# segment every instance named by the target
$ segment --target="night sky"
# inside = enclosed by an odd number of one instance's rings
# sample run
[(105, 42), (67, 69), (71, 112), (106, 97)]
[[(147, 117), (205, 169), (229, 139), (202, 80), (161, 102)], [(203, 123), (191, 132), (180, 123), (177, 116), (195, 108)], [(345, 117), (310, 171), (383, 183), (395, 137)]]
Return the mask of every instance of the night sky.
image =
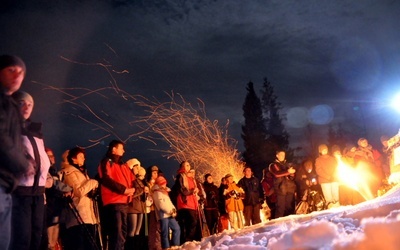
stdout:
[[(199, 97), (205, 104), (208, 118), (224, 124), (229, 120), (229, 132), (238, 142), (239, 151), (244, 151), (240, 135), (243, 118), (242, 106), (245, 98), (247, 82), (253, 81), (258, 95), (265, 76), (271, 82), (287, 117), (286, 125), (291, 137), (292, 146), (303, 146), (302, 154), (313, 152), (305, 135), (307, 125), (311, 125), (314, 144), (326, 142), (327, 124), (349, 123), (349, 118), (358, 123), (359, 130), (354, 133), (367, 137), (374, 146), (379, 147), (379, 137), (384, 134), (394, 136), (400, 127), (400, 115), (388, 106), (388, 101), (400, 88), (400, 28), (400, 2), (387, 0), (343, 1), (246, 1), (239, 0), (215, 1), (82, 1), (72, 0), (67, 1), (3, 1), (0, 8), (0, 54), (17, 54), (27, 63), (27, 74), (22, 89), (32, 94), (36, 105), (31, 119), (44, 122), (45, 143), (60, 155), (64, 150), (77, 145), (88, 147), (88, 167), (92, 172), (106, 150), (106, 146), (113, 137), (108, 137), (100, 144), (90, 148), (92, 139), (101, 137), (101, 133), (76, 116), (90, 117), (76, 105), (65, 102), (68, 96), (48, 87), (65, 90), (68, 94), (79, 95), (84, 92), (83, 88), (94, 90), (115, 85), (129, 93), (166, 100), (166, 92), (179, 93), (194, 105)], [(128, 124), (141, 112), (138, 107), (111, 94), (108, 98), (93, 94), (84, 102), (96, 111), (106, 113), (117, 125), (111, 129), (125, 140), (133, 128)], [(156, 146), (134, 136), (129, 141), (125, 158), (137, 157), (144, 166), (158, 165), (167, 172), (177, 170), (178, 162), (163, 159)]]

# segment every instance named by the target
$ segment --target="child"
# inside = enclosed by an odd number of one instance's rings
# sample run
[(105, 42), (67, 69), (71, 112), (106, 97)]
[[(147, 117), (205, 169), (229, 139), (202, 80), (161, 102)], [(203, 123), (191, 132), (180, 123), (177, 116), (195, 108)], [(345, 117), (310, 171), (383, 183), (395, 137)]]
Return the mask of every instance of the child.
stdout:
[[(175, 219), (176, 215), (176, 208), (172, 203), (168, 193), (170, 190), (167, 186), (167, 180), (163, 176), (159, 176), (156, 180), (154, 185), (152, 189), (153, 193), (153, 200), (155, 205), (158, 218), (160, 222), (161, 232), (161, 244), (163, 249), (174, 249), (178, 249), (180, 244), (180, 229), (179, 225)], [(170, 248), (169, 229), (173, 230), (172, 231), (172, 236), (171, 243), (172, 247)]]

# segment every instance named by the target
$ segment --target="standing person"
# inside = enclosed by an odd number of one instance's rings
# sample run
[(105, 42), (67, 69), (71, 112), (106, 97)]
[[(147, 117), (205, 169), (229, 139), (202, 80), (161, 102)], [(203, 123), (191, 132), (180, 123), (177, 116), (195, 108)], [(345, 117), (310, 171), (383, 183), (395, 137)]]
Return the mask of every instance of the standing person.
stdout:
[(34, 104), (32, 96), (26, 92), (18, 91), (11, 96), (20, 104), (20, 112), (24, 121), (22, 133), (23, 143), (27, 149), (29, 154), (35, 162), (35, 174), (19, 178), (19, 185), (13, 194), (12, 223), (12, 233), (10, 249), (39, 249), (41, 242), (44, 224), (45, 202), (44, 198), (45, 186), (50, 163), (49, 159), (46, 153), (42, 134), (41, 130), (42, 124), (33, 122), (29, 119), (33, 110)]
[(325, 204), (321, 187), (318, 181), (318, 177), (314, 168), (312, 159), (307, 159), (302, 162), (301, 166), (297, 169), (295, 180), (297, 188), (297, 205), (302, 201), (307, 203), (309, 205), (308, 212), (317, 211), (325, 209)]
[(64, 183), (73, 188), (73, 197), (69, 204), (71, 209), (67, 209), (65, 222), (66, 226), (67, 241), (65, 243), (65, 249), (73, 250), (78, 249), (86, 250), (87, 249), (100, 249), (97, 243), (96, 230), (96, 226), (99, 222), (97, 219), (94, 208), (94, 201), (93, 201), (96, 190), (98, 187), (98, 181), (94, 179), (89, 178), (85, 164), (86, 153), (84, 149), (77, 147), (70, 149), (67, 157), (69, 165), (64, 167), (63, 172)]
[(228, 174), (224, 177), (227, 181), (227, 186), (224, 191), (225, 201), (226, 210), (228, 214), (231, 227), (236, 230), (240, 229), (244, 227), (244, 223), (243, 208), (244, 210), (243, 199), (245, 194), (243, 189), (237, 186), (233, 180), (233, 176), (230, 174)]
[(225, 230), (229, 229), (229, 218), (228, 214), (226, 210), (226, 206), (225, 204), (226, 200), (224, 194), (224, 190), (228, 187), (227, 185), (227, 181), (225, 177), (223, 177), (222, 176), (220, 185), (218, 188), (218, 194), (219, 198), (218, 207), (219, 213), (218, 228), (218, 232), (221, 232)]
[(290, 167), (287, 163), (285, 158), (286, 156), (286, 152), (281, 150), (276, 152), (276, 160), (269, 165), (269, 170), (274, 177), (274, 189), (277, 196), (275, 215), (275, 218), (278, 218), (289, 215), (294, 213), (294, 197), (296, 190), (296, 185), (294, 181), (295, 176), (294, 175), (296, 171), (294, 168)]
[(219, 198), (219, 194), (218, 187), (214, 184), (212, 175), (209, 173), (207, 173), (204, 178), (205, 178), (203, 185), (204, 190), (206, 195), (206, 201), (204, 207), (204, 211), (207, 224), (210, 234), (214, 234), (217, 233), (217, 228), (219, 216), (218, 208)]
[(145, 211), (145, 198), (148, 193), (148, 189), (143, 181), (145, 174), (145, 169), (140, 166), (140, 162), (138, 161), (134, 163), (132, 170), (136, 178), (133, 184), (133, 186), (135, 189), (132, 199), (128, 206), (128, 238), (126, 246), (129, 249), (133, 247), (143, 248), (143, 241), (140, 236), (141, 228), (142, 230), (143, 219)]
[(107, 230), (106, 234), (109, 236), (108, 249), (113, 250), (117, 250), (124, 249), (127, 233), (127, 214), (128, 204), (131, 200), (135, 190), (133, 187), (134, 176), (130, 169), (133, 167), (134, 161), (132, 158), (125, 163), (122, 162), (122, 157), (125, 152), (124, 149), (124, 144), (122, 141), (114, 140), (110, 142), (106, 155), (102, 160), (98, 168), (101, 186), (101, 196), (104, 209), (104, 219), (101, 220), (105, 222), (103, 227)]
[(50, 148), (46, 148), (46, 152), (50, 160), (51, 165), (49, 169), (49, 174), (54, 179), (53, 185), (49, 188), (45, 188), (46, 200), (46, 222), (48, 239), (47, 240), (46, 249), (54, 250), (59, 244), (59, 230), (60, 218), (62, 210), (64, 206), (64, 196), (71, 196), (72, 188), (60, 181), (59, 177), (55, 163), (55, 157), (53, 152)]
[(198, 220), (198, 204), (197, 195), (199, 191), (196, 184), (195, 179), (188, 177), (191, 167), (189, 162), (183, 161), (180, 165), (174, 187), (175, 190), (177, 190), (177, 201), (178, 217), (177, 217), (181, 230), (181, 243), (188, 241), (196, 240), (196, 232)]
[(313, 161), (311, 159), (307, 159), (303, 161), (301, 165), (298, 169), (296, 173), (296, 177), (295, 179), (297, 190), (297, 202), (301, 202), (300, 201), (307, 190), (316, 191), (321, 193), (322, 195), (322, 191), (319, 183), (318, 182), (318, 176), (315, 170), (313, 165)]
[(261, 222), (260, 214), (261, 204), (263, 202), (263, 198), (262, 190), (259, 179), (254, 176), (251, 167), (245, 165), (244, 172), (244, 177), (238, 181), (238, 186), (244, 190), (245, 196), (243, 201), (244, 205), (244, 212), (245, 226), (255, 225)]
[(318, 182), (320, 183), (328, 208), (333, 207), (340, 206), (339, 199), (339, 184), (336, 177), (337, 173), (337, 168), (338, 164), (336, 158), (328, 154), (328, 147), (324, 144), (320, 144), (318, 149), (320, 156), (315, 160), (315, 164), (316, 170), (318, 177)]
[(148, 198), (151, 202), (152, 204), (150, 207), (150, 211), (148, 215), (149, 225), (148, 244), (149, 250), (161, 250), (161, 235), (160, 237), (161, 232), (160, 225), (157, 220), (154, 203), (153, 202), (153, 193), (152, 189), (158, 176), (159, 176), (159, 169), (156, 165), (149, 167), (147, 171), (146, 170), (147, 179), (146, 177), (147, 183), (148, 188), (149, 186), (149, 194)]
[(269, 170), (269, 168), (265, 168), (263, 171), (263, 177), (261, 181), (261, 185), (263, 190), (264, 196), (264, 198), (267, 204), (270, 209), (269, 219), (274, 219), (275, 217), (275, 212), (276, 206), (277, 196), (274, 190), (274, 178), (272, 174)]
[(0, 249), (8, 249), (10, 243), (11, 235), (12, 201), (12, 193), (17, 185), (17, 180), (23, 176), (34, 176), (34, 162), (28, 160), (28, 155), (22, 143), (21, 131), (22, 129), (22, 120), (18, 106), (11, 96), (14, 92), (18, 91), (25, 76), (26, 70), (24, 62), (18, 57), (9, 55), (0, 55), (0, 82), (1, 86), (0, 95), (0, 182), (0, 203), (2, 207), (0, 211)]
[(198, 216), (198, 220), (195, 238), (196, 241), (201, 241), (202, 238), (210, 236), (210, 234), (204, 213), (204, 208), (206, 201), (206, 194), (203, 187), (203, 183), (198, 179), (196, 177), (195, 170), (191, 169), (188, 174), (187, 176), (188, 178), (192, 178), (195, 182), (198, 189), (199, 190), (196, 196), (198, 203), (198, 208), (197, 212)]
[(384, 175), (381, 164), (381, 155), (378, 150), (374, 149), (369, 143), (367, 139), (363, 138), (360, 138), (357, 143), (358, 145), (357, 150), (356, 148), (354, 159), (356, 166), (363, 167), (364, 171), (370, 173), (371, 177), (367, 181), (369, 185), (371, 191), (374, 197), (377, 197), (378, 190), (382, 183), (382, 180)]
[[(167, 186), (167, 180), (163, 176), (159, 176), (156, 180), (154, 185), (152, 189), (153, 198), (156, 210), (156, 214), (159, 219), (160, 223), (161, 231), (161, 241), (162, 249), (179, 249), (180, 241), (180, 227), (175, 218), (177, 214), (176, 209), (171, 200), (168, 194), (170, 190)], [(170, 237), (170, 229), (172, 232), (172, 236), (170, 240)], [(172, 246), (170, 248), (170, 241)]]

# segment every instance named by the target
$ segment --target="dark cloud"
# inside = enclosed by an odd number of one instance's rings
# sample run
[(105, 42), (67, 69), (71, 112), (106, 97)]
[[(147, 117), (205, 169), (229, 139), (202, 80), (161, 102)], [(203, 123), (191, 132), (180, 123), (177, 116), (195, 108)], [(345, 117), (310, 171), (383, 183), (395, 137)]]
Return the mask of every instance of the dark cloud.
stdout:
[[(268, 77), (286, 110), (294, 109), (302, 112), (320, 104), (326, 104), (333, 108), (335, 116), (333, 121), (341, 120), (346, 112), (340, 109), (350, 110), (355, 102), (361, 102), (382, 93), (389, 94), (399, 79), (398, 66), (400, 55), (400, 33), (397, 27), (400, 5), (397, 1), (354, 1), (350, 2), (280, 1), (192, 1), (28, 1), (8, 2), (1, 8), (0, 51), (19, 55), (24, 58), (28, 66), (27, 80), (23, 88), (32, 93), (38, 101), (34, 113), (35, 117), (47, 124), (48, 144), (60, 151), (67, 147), (87, 143), (87, 130), (79, 129), (82, 121), (76, 120), (77, 108), (71, 109), (59, 104), (64, 95), (44, 89), (42, 85), (29, 83), (35, 81), (64, 88), (84, 87), (93, 89), (109, 86), (112, 80), (104, 67), (92, 64), (100, 62), (111, 66), (118, 71), (126, 70), (130, 73), (114, 74), (119, 87), (133, 94), (165, 98), (165, 91), (179, 93), (192, 102), (199, 98), (205, 102), (208, 115), (223, 124), (229, 119), (231, 134), (240, 141), (240, 127), (242, 120), (242, 106), (246, 92), (245, 87), (248, 81), (254, 81), (256, 88), (260, 88), (264, 77)], [(106, 111), (110, 102), (101, 98), (95, 98), (93, 105), (118, 119), (134, 115), (136, 109), (122, 103), (112, 111)], [(158, 153), (133, 149), (136, 154), (146, 157), (148, 164), (152, 164), (152, 156)], [(294, 139), (301, 142), (302, 128), (290, 128)], [(130, 126), (121, 126), (122, 134), (129, 134)], [(61, 58), (63, 57), (86, 64), (75, 64)], [(135, 138), (135, 145), (143, 142)], [(298, 119), (296, 127), (303, 122)], [(292, 118), (299, 115), (291, 112)]]

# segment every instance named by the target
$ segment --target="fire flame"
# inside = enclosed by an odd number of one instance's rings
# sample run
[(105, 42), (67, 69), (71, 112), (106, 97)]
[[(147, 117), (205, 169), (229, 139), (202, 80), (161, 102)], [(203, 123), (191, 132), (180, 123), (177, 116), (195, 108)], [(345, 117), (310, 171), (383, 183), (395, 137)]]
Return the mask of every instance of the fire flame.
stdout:
[(351, 188), (360, 193), (360, 194), (364, 199), (369, 200), (375, 198), (371, 191), (370, 185), (374, 180), (375, 178), (371, 172), (368, 164), (363, 162), (359, 162), (356, 167), (349, 166), (340, 159), (338, 159), (338, 177), (341, 184), (345, 185)]

